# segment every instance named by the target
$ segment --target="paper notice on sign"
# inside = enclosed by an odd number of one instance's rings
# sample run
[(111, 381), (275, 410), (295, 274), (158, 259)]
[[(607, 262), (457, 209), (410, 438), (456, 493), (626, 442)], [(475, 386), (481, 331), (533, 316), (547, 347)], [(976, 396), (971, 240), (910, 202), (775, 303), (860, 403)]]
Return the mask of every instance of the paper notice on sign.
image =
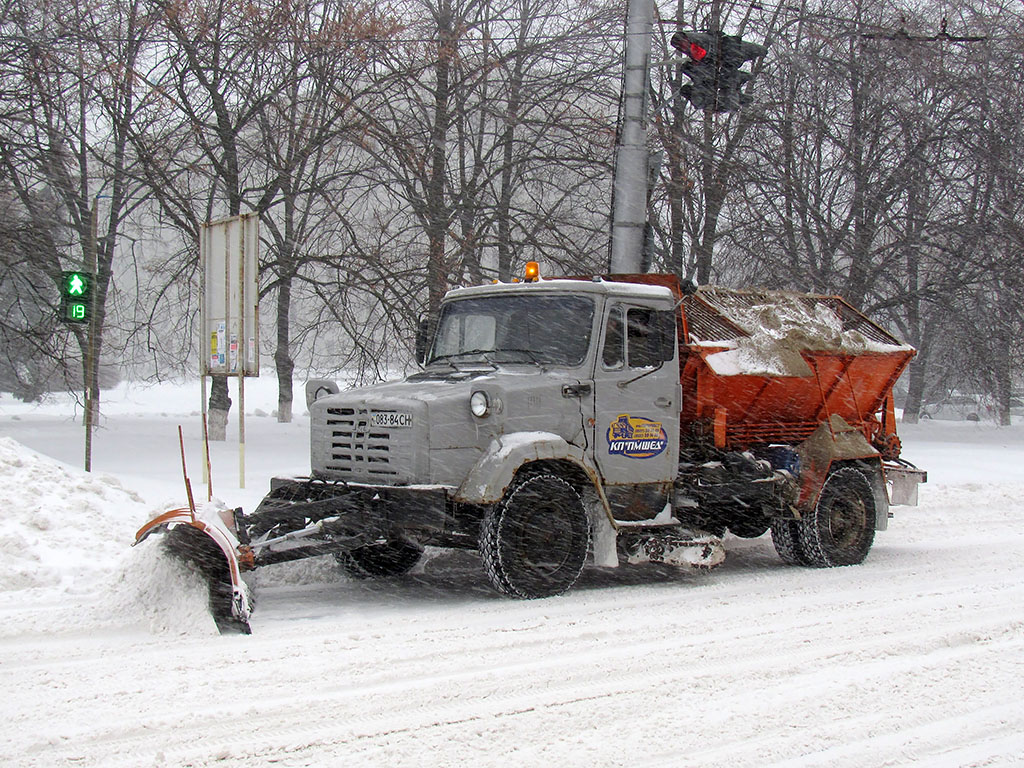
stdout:
[(210, 366), (215, 368), (218, 364), (218, 335), (215, 333), (211, 333), (210, 338)]

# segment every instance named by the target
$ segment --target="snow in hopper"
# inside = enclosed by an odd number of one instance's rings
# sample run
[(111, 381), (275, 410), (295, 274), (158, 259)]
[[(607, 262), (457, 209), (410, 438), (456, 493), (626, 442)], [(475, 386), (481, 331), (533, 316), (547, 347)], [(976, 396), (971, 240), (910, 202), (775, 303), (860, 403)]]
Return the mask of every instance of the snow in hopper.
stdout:
[(766, 301), (762, 303), (722, 302), (726, 297), (707, 289), (702, 295), (748, 335), (725, 341), (704, 342), (716, 346), (730, 346), (727, 350), (708, 356), (707, 362), (718, 375), (787, 376), (811, 376), (812, 371), (801, 355), (801, 351), (829, 351), (846, 354), (860, 354), (866, 352), (894, 352), (908, 347), (872, 341), (856, 328), (844, 328), (842, 318), (825, 303), (807, 301), (805, 296), (783, 292), (764, 293)]

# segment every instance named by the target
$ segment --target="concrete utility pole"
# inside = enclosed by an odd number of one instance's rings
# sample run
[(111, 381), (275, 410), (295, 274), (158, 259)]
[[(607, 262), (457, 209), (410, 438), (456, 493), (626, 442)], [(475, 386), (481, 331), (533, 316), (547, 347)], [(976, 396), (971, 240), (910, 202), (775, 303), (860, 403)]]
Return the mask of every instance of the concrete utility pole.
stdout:
[(622, 120), (616, 152), (615, 173), (613, 185), (612, 240), (609, 270), (612, 274), (640, 272), (647, 215), (648, 154), (646, 146), (646, 127), (647, 87), (653, 31), (654, 0), (630, 0), (628, 5), (623, 92)]
[(84, 260), (85, 271), (91, 275), (89, 318), (87, 330), (87, 349), (83, 359), (83, 369), (85, 408), (85, 447), (84, 468), (85, 472), (91, 472), (92, 458), (92, 434), (97, 414), (94, 410), (97, 394), (93, 384), (98, 381), (98, 351), (95, 344), (96, 330), (96, 296), (98, 292), (98, 202), (101, 195), (97, 194), (94, 198), (90, 218), (90, 232), (89, 251)]

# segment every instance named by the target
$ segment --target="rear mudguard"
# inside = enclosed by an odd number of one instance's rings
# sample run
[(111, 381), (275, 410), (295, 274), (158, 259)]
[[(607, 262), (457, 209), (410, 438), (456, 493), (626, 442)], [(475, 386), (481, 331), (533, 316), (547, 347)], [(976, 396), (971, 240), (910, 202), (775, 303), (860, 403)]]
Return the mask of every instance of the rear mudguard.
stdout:
[(888, 523), (889, 500), (886, 489), (881, 456), (858, 429), (852, 426), (841, 417), (834, 414), (827, 421), (823, 421), (818, 427), (797, 449), (800, 459), (800, 474), (801, 484), (798, 506), (801, 510), (808, 511), (814, 508), (832, 468), (840, 462), (856, 462), (863, 467), (874, 496), (876, 511), (875, 530), (886, 531)]
[(251, 550), (240, 544), (234, 529), (232, 511), (207, 505), (194, 513), (188, 509), (174, 509), (155, 517), (142, 526), (136, 534), (136, 545), (155, 532), (166, 533), (169, 548), (205, 576), (209, 585), (210, 609), (221, 633), (241, 632), (247, 635), (250, 631), (248, 621), (253, 607), (248, 590), (241, 577), (241, 571), (253, 567)]

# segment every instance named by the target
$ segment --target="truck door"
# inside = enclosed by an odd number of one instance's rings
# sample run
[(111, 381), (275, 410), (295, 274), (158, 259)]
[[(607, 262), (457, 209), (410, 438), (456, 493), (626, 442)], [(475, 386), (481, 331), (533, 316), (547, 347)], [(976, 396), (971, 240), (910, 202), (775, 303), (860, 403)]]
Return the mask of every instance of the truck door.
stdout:
[(678, 369), (675, 312), (669, 300), (663, 304), (610, 300), (607, 305), (599, 355), (595, 365), (594, 388), (594, 455), (617, 519), (635, 520), (653, 518), (661, 511), (677, 472), (679, 433), (680, 390)]

